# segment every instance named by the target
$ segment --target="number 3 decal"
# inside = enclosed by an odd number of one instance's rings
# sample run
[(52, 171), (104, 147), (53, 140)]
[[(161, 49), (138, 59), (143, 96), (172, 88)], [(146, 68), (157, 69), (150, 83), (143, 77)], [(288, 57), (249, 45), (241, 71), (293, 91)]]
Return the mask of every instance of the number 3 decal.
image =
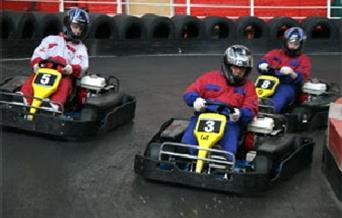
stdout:
[(206, 125), (204, 129), (206, 132), (213, 132), (215, 128), (215, 122), (211, 120), (207, 120), (209, 121), (206, 121)]

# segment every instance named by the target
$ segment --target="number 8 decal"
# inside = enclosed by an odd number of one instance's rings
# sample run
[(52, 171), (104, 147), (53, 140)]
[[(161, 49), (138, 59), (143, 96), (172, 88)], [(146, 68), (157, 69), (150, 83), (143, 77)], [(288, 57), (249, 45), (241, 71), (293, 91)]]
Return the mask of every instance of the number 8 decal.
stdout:
[(264, 80), (261, 86), (263, 89), (267, 89), (271, 83), (269, 80)]

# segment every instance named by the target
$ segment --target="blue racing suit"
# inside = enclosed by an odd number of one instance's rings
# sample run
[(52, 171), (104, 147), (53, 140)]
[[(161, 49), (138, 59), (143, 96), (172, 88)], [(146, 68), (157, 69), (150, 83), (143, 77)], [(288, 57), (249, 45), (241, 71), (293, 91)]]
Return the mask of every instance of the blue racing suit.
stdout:
[[(192, 107), (195, 100), (199, 97), (215, 102), (219, 102), (227, 104), (240, 110), (240, 119), (236, 122), (228, 120), (223, 137), (218, 143), (222, 146), (224, 150), (236, 154), (241, 127), (241, 125), (245, 125), (252, 121), (253, 117), (257, 114), (258, 106), (258, 101), (255, 89), (254, 83), (248, 80), (241, 86), (232, 86), (228, 84), (225, 77), (221, 71), (211, 71), (202, 75), (193, 83), (187, 88), (183, 96), (184, 100), (188, 106)], [(195, 115), (191, 117), (190, 122), (182, 138), (181, 142), (185, 144), (198, 145), (197, 140), (193, 133), (198, 117), (198, 113), (195, 113)], [(217, 112), (217, 106), (213, 105), (207, 106), (210, 111)], [(224, 115), (229, 115), (228, 110)], [(192, 151), (190, 152), (193, 154), (196, 152)]]
[[(311, 71), (311, 62), (309, 57), (302, 53), (300, 55), (293, 57), (288, 56), (283, 49), (275, 49), (270, 51), (261, 59), (257, 65), (258, 72), (262, 74), (269, 74), (277, 76), (280, 80), (280, 83), (275, 93), (271, 98), (276, 113), (280, 113), (286, 105), (291, 104), (297, 98), (302, 86), (303, 82), (309, 78)], [(279, 69), (284, 66), (290, 66), (297, 75), (298, 78), (292, 79), (289, 75), (285, 76), (279, 73)], [(268, 72), (263, 72), (259, 70), (259, 66), (263, 63), (267, 63), (270, 67)]]

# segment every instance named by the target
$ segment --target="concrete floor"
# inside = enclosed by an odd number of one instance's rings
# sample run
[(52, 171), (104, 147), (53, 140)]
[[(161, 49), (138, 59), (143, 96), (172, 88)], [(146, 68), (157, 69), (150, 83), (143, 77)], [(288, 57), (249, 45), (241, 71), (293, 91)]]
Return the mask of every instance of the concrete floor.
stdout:
[[(221, 56), (214, 55), (210, 56), (143, 56), (91, 58), (90, 72), (107, 75), (112, 74), (121, 80), (121, 90), (135, 96), (137, 100), (136, 118), (133, 122), (108, 133), (102, 137), (85, 142), (70, 142), (51, 140), (47, 137), (42, 137), (12, 130), (1, 129), (2, 160), (3, 218), (109, 218), (171, 218), (184, 217), (188, 218), (209, 217), (238, 217), (245, 218), (269, 217), (286, 218), (290, 217), (301, 218), (307, 217), (316, 218), (335, 218), (342, 217), (342, 203), (338, 201), (321, 171), (321, 156), (325, 133), (323, 129), (312, 133), (316, 141), (313, 164), (283, 183), (266, 192), (255, 196), (238, 196), (146, 181), (134, 173), (133, 164), (135, 154), (143, 152), (147, 143), (163, 122), (171, 117), (189, 117), (193, 111), (182, 102), (182, 94), (188, 84), (202, 73), (219, 67)], [(340, 53), (335, 54), (312, 54), (313, 71), (312, 76), (340, 83), (342, 88), (342, 62)], [(2, 78), (19, 74), (29, 74), (29, 60), (1, 60)], [(259, 59), (261, 55), (255, 55), (255, 60)], [(254, 71), (251, 78), (256, 78)]]

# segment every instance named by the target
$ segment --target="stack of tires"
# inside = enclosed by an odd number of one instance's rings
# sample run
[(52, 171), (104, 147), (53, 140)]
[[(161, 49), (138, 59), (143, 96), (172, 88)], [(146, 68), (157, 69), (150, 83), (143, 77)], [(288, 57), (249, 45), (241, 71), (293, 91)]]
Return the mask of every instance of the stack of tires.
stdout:
[[(156, 41), (164, 40), (175, 41), (181, 41), (196, 40), (233, 42), (246, 41), (262, 43), (278, 42), (282, 37), (284, 31), (290, 27), (297, 26), (302, 26), (306, 31), (308, 43), (319, 40), (334, 41), (341, 40), (342, 36), (341, 22), (338, 20), (330, 20), (324, 17), (309, 17), (301, 21), (296, 20), (289, 17), (278, 17), (265, 21), (257, 17), (246, 16), (234, 20), (223, 17), (208, 17), (201, 19), (193, 16), (177, 15), (171, 18), (151, 14), (147, 14), (142, 17), (138, 17), (126, 15), (119, 15), (112, 17), (102, 14), (90, 13), (91, 22), (87, 34), (87, 39), (104, 39), (114, 41)], [(53, 14), (34, 12), (1, 11), (0, 22), (0, 27), (1, 39), (40, 39), (47, 35), (60, 33), (63, 27), (63, 15), (59, 13)]]

